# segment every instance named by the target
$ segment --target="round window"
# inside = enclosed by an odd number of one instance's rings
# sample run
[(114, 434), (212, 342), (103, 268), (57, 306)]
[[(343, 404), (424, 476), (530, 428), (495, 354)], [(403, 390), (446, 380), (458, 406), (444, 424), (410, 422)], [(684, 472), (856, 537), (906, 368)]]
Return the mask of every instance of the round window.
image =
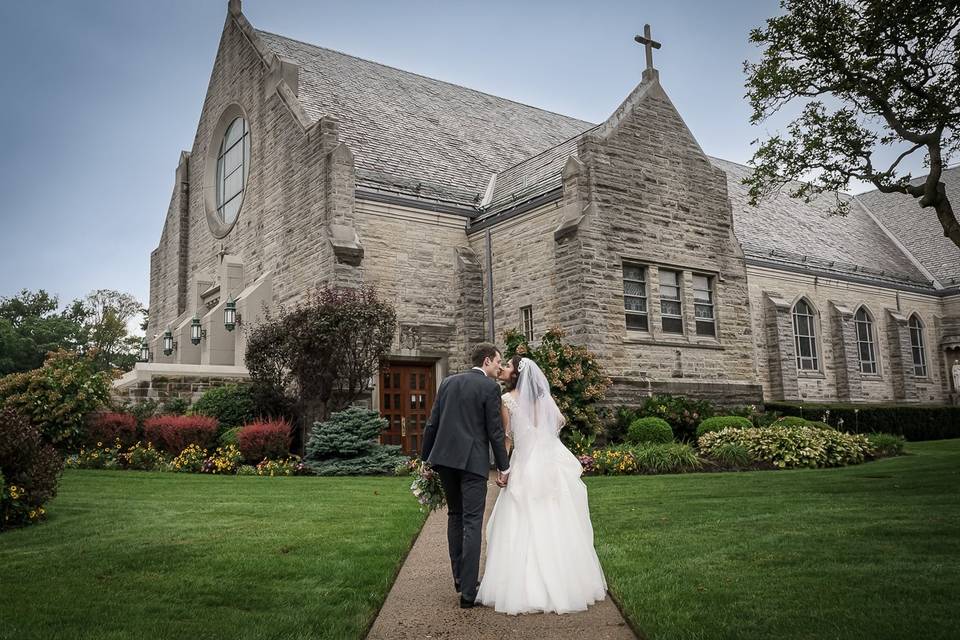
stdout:
[(246, 197), (251, 159), (251, 143), (250, 120), (239, 104), (231, 104), (224, 109), (216, 125), (211, 132), (203, 167), (203, 200), (208, 226), (214, 238), (225, 238), (236, 224)]
[(241, 206), (249, 168), (250, 148), (250, 137), (245, 118), (237, 117), (229, 125), (223, 137), (217, 157), (216, 178), (216, 208), (217, 216), (222, 224), (231, 226), (236, 219)]

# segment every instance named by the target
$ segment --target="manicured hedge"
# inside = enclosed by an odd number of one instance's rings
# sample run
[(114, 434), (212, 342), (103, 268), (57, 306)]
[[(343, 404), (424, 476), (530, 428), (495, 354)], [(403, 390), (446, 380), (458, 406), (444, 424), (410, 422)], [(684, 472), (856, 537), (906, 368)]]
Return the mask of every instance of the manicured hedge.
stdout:
[(204, 449), (209, 449), (214, 445), (217, 437), (218, 424), (217, 419), (203, 416), (180, 416), (163, 415), (151, 417), (144, 422), (144, 434), (146, 440), (162, 451), (173, 454), (178, 455), (191, 444), (195, 444)]
[(842, 431), (858, 433), (884, 432), (903, 436), (909, 441), (945, 439), (960, 437), (960, 407), (952, 406), (871, 405), (837, 404), (811, 404), (767, 403), (765, 406), (768, 411), (774, 411), (791, 416), (802, 416), (808, 419), (820, 420), (828, 410), (830, 423), (836, 427), (842, 419)]
[(124, 447), (131, 447), (137, 440), (137, 420), (135, 416), (126, 413), (105, 412), (92, 414), (88, 422), (87, 428), (86, 441), (88, 445), (95, 445), (99, 442), (104, 444), (111, 445), (118, 439)]
[(636, 419), (630, 424), (627, 436), (627, 441), (631, 444), (635, 445), (647, 443), (669, 443), (673, 441), (673, 432), (669, 423), (661, 418), (651, 416)]
[(236, 437), (239, 448), (245, 460), (252, 462), (257, 462), (267, 459), (275, 459), (289, 455), (292, 433), (291, 426), (287, 421), (279, 420), (266, 422), (258, 422), (247, 425), (238, 431)]

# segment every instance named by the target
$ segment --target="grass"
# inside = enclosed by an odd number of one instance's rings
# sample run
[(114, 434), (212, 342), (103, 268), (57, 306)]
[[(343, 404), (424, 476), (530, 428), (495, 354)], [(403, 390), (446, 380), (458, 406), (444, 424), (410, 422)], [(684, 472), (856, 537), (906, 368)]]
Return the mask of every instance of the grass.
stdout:
[(228, 477), (186, 474), (67, 470), (57, 498), (48, 505), (48, 522), (0, 534), (0, 638), (32, 639), (213, 638), (359, 638), (376, 615), (424, 519), (409, 492), (407, 480), (395, 478)]
[(960, 440), (908, 443), (906, 456), (841, 469), (630, 477), (597, 477), (588, 479), (597, 548), (612, 592), (634, 627), (651, 639), (818, 639), (955, 638), (960, 624), (957, 600), (960, 584)]

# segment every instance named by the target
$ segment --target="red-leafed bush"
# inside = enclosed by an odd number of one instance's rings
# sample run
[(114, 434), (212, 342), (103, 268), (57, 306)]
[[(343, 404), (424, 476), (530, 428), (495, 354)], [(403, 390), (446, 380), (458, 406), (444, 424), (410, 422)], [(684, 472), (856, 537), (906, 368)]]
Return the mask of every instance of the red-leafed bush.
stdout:
[(106, 412), (93, 414), (89, 420), (87, 427), (87, 443), (95, 446), (98, 442), (110, 446), (118, 439), (125, 448), (133, 445), (137, 440), (137, 421), (135, 416), (125, 413)]
[(291, 426), (288, 422), (280, 420), (256, 422), (245, 426), (237, 433), (237, 439), (241, 452), (246, 460), (259, 462), (265, 458), (278, 458), (288, 455), (291, 442)]
[(215, 444), (217, 434), (218, 424), (217, 419), (204, 416), (190, 416), (160, 415), (147, 419), (144, 424), (144, 438), (157, 448), (168, 453), (178, 454), (193, 443), (207, 450)]

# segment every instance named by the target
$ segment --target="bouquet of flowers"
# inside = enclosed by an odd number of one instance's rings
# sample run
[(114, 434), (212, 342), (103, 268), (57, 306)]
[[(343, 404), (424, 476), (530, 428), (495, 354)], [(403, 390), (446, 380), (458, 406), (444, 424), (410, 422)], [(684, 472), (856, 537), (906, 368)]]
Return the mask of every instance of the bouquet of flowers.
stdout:
[(433, 470), (429, 464), (416, 457), (397, 469), (398, 473), (405, 473), (412, 476), (411, 491), (420, 505), (421, 511), (432, 511), (446, 506), (446, 499), (439, 475)]

